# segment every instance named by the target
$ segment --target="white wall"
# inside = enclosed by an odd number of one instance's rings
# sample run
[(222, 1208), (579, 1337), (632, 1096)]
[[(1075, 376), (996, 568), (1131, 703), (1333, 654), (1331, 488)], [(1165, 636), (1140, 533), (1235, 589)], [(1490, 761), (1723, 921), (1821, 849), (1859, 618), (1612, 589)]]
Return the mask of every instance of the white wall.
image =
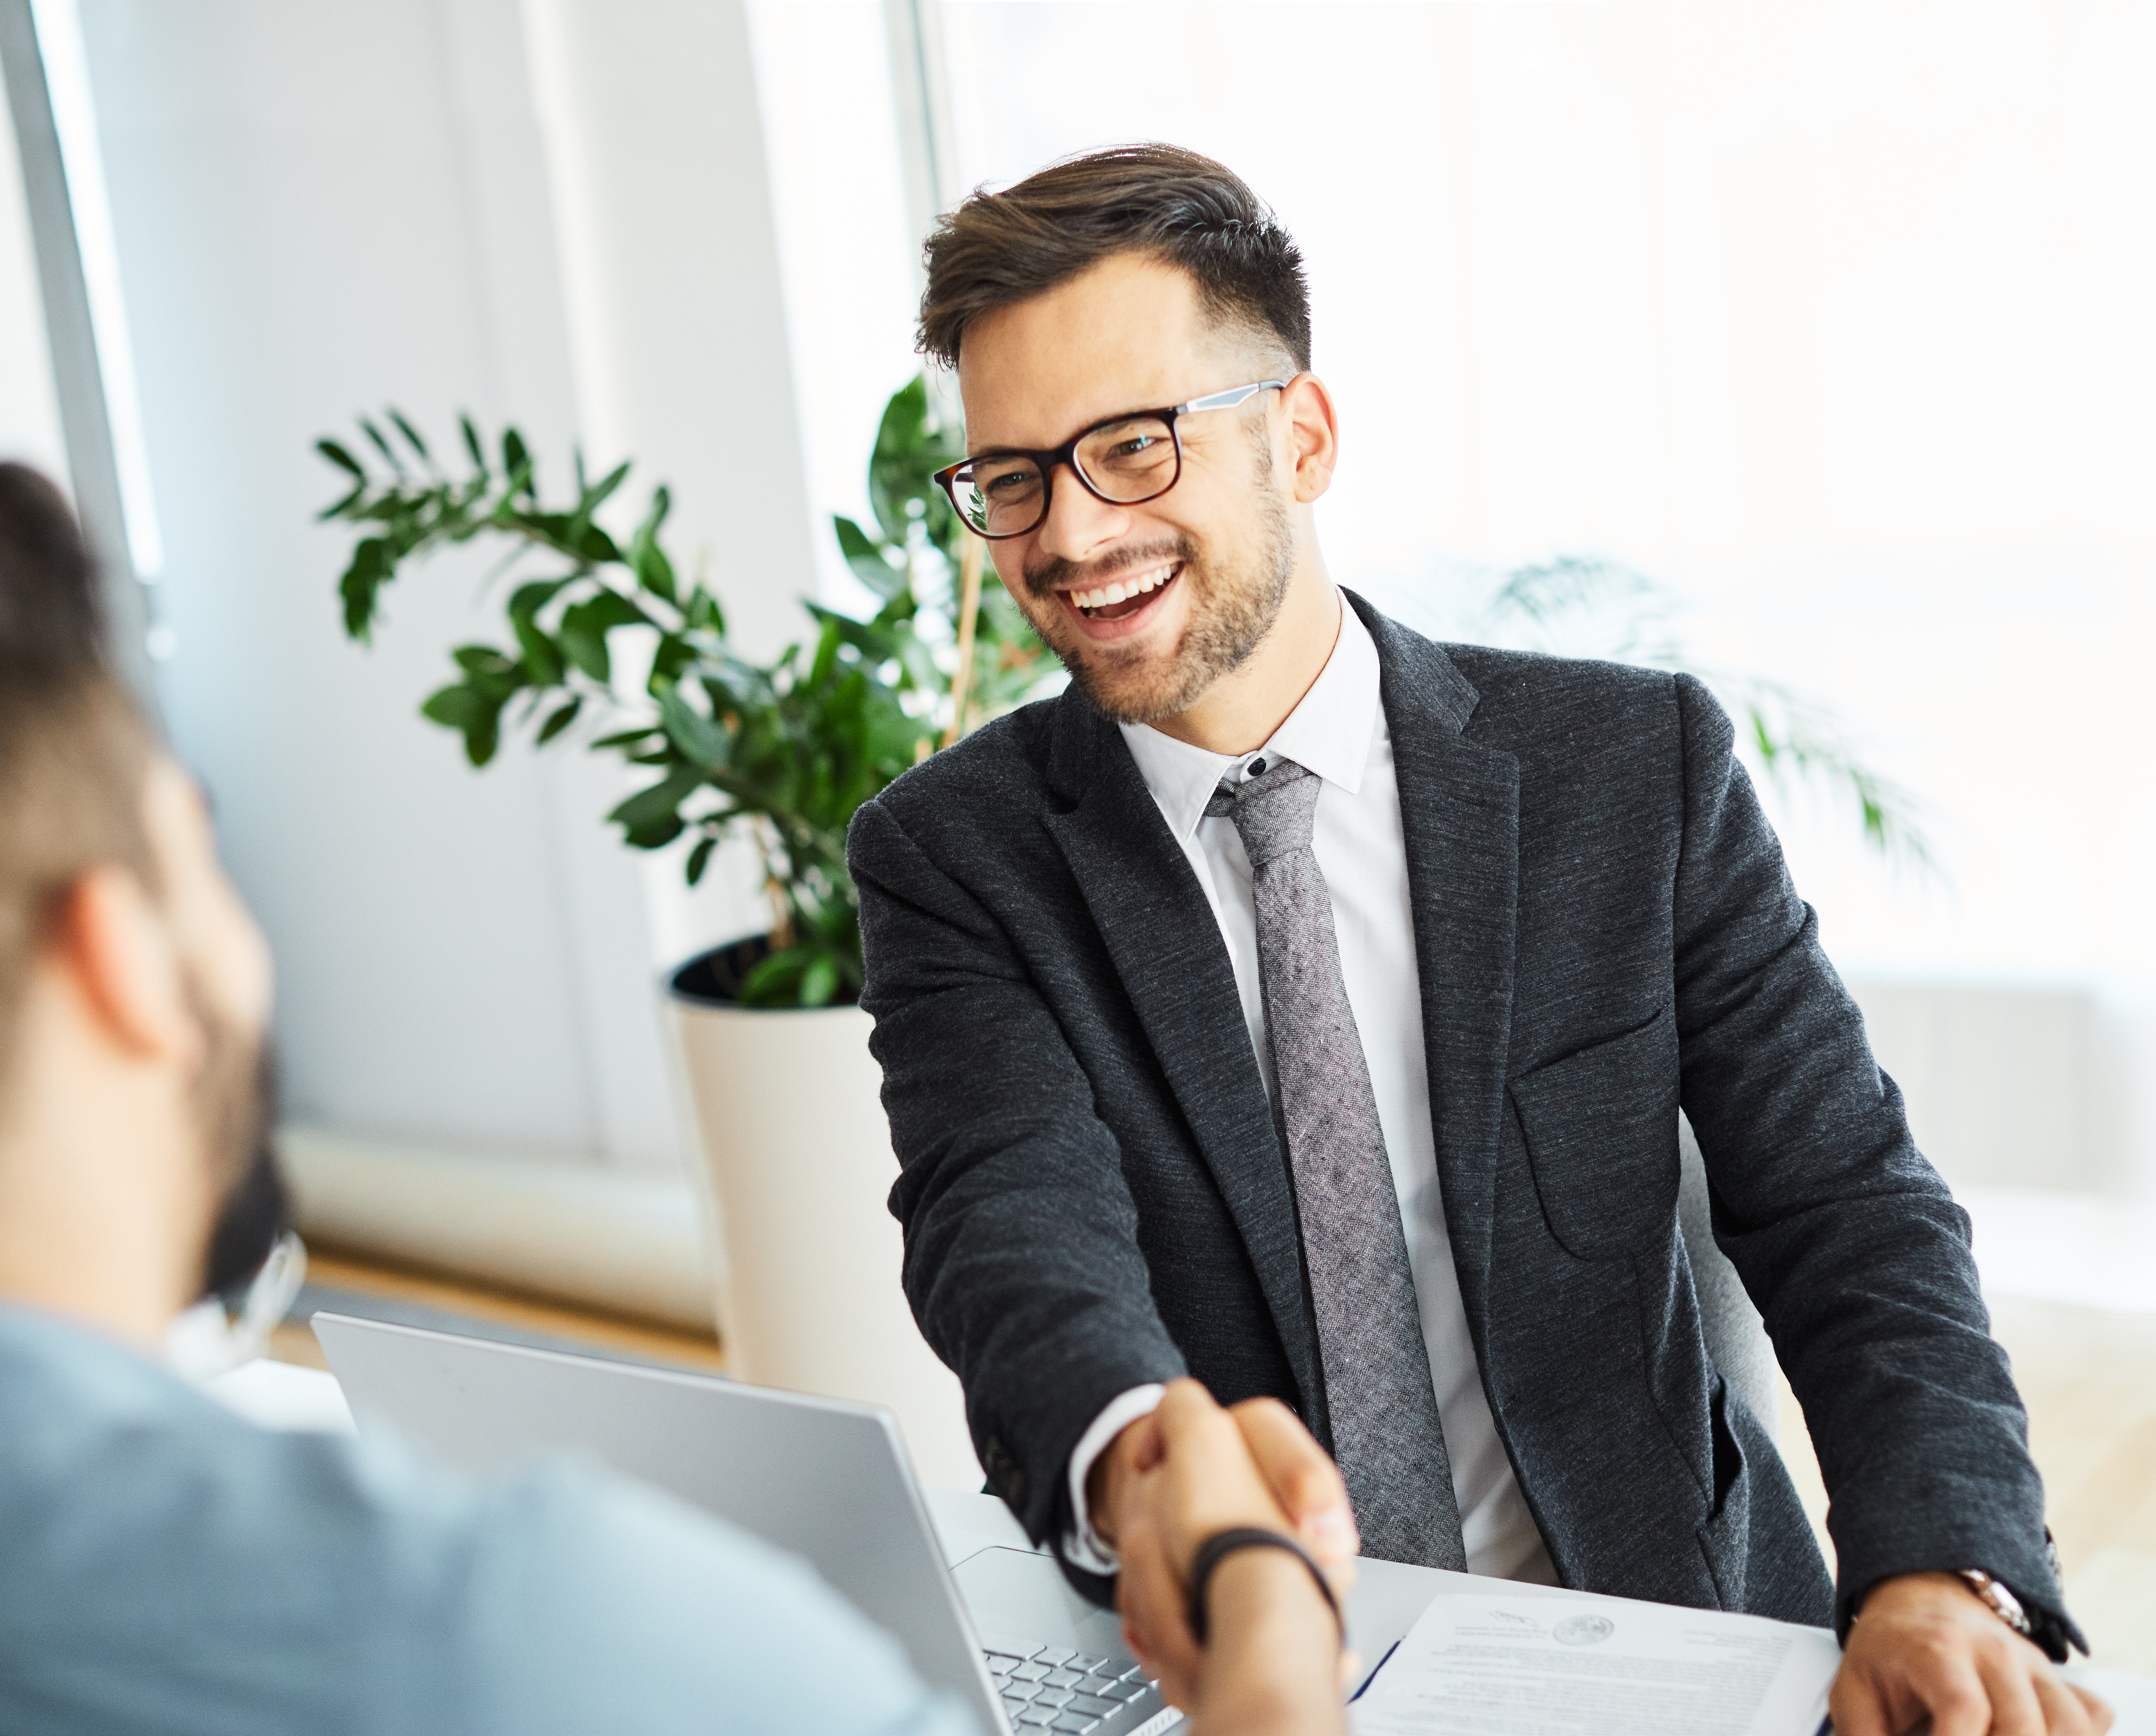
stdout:
[(848, 571), (828, 526), (834, 512), (870, 523), (865, 480), (868, 454), (886, 400), (921, 367), (913, 347), (921, 238), (911, 231), (901, 167), (883, 0), (752, 0), (749, 5), (792, 342), (793, 372), (814, 526), (814, 551), (822, 594), (859, 611), (880, 606)]
[(445, 435), (459, 408), (534, 434), (557, 485), (578, 431), (596, 467), (634, 455), (642, 485), (675, 484), (681, 558), (708, 547), (721, 593), (752, 643), (769, 650), (814, 576), (745, 22), (738, 4), (609, 8), (564, 0), (388, 0), (363, 8), (285, 5), (278, 0), (85, 0), (84, 18), (167, 553), (165, 615), (178, 635), (165, 688), (177, 740), (216, 794), (225, 852), (277, 948), (287, 1090), (297, 1117), (366, 1133), (556, 1149), (671, 1164), (682, 1146), (653, 1010), (656, 965), (757, 923), (729, 879), (699, 900), (677, 891), (678, 860), (633, 857), (598, 823), (624, 784), (604, 763), (512, 745), (483, 773), (465, 768), (456, 739), (417, 718), (455, 642), (493, 634), (480, 555), (448, 557), (397, 584), (372, 653), (343, 641), (332, 590), (347, 539), (309, 520), (334, 490), (310, 442), (388, 400)]
[(525, 0), (523, 9), (553, 188), (584, 428), (594, 454), (635, 453), (653, 475), (675, 482), (677, 547), (685, 554), (707, 556), (732, 629), (753, 655), (771, 655), (805, 630), (798, 598), (813, 592), (815, 542), (808, 516), (773, 207), (748, 26), (742, 0), (618, 5), (605, 0)]

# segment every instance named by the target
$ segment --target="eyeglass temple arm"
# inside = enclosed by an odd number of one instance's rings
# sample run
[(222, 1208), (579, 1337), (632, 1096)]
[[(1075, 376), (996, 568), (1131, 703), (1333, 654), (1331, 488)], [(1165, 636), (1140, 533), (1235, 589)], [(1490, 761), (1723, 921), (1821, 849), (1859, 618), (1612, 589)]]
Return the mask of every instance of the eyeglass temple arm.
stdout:
[(1260, 391), (1274, 388), (1284, 389), (1287, 381), (1272, 379), (1232, 388), (1199, 398), (1174, 407), (1174, 413), (1178, 415), (1221, 408), (1235, 408)]

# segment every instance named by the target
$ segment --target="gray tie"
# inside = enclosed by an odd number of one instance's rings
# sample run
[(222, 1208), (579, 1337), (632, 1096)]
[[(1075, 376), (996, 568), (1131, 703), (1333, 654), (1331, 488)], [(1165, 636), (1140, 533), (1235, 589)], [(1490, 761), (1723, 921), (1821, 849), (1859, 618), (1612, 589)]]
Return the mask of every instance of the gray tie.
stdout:
[(1335, 1454), (1353, 1500), (1366, 1555), (1462, 1571), (1466, 1563), (1451, 1475), (1394, 1188), (1363, 1050), (1343, 981), (1329, 890), (1311, 845), (1322, 780), (1293, 762), (1281, 760), (1234, 791), (1224, 782), (1207, 808), (1207, 817), (1232, 817), (1252, 865), (1262, 996), (1316, 1322)]

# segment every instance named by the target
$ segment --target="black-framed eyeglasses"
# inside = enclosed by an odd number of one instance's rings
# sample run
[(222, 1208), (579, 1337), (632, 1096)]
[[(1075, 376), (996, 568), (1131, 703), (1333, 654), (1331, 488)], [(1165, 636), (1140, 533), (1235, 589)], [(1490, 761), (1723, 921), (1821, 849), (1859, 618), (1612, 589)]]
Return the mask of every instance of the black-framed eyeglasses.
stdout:
[(1025, 535), (1037, 527), (1048, 515), (1054, 471), (1066, 464), (1086, 490), (1106, 504), (1132, 505), (1156, 498), (1171, 490), (1181, 476), (1182, 453), (1177, 424), (1180, 417), (1203, 411), (1235, 408), (1265, 389), (1284, 389), (1288, 382), (1274, 378), (1220, 391), (1169, 408), (1126, 413), (1091, 425), (1053, 451), (998, 450), (975, 455), (936, 473), (934, 480), (943, 488), (963, 522), (984, 540), (1000, 540)]

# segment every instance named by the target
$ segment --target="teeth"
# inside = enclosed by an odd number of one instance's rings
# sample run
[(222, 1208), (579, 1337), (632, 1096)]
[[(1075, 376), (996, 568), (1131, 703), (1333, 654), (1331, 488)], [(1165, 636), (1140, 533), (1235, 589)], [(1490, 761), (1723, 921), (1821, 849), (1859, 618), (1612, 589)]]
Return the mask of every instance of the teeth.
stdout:
[(1071, 593), (1071, 602), (1083, 610), (1106, 607), (1158, 588), (1173, 573), (1172, 562), (1141, 575), (1130, 577), (1089, 591)]

